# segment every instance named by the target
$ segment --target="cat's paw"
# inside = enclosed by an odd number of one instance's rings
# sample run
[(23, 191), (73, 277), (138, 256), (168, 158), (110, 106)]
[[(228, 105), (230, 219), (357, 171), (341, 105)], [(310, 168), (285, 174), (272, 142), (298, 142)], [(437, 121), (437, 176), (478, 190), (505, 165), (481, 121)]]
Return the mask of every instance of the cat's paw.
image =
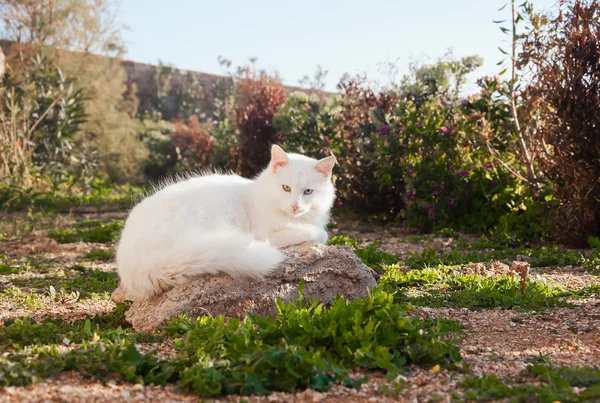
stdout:
[(316, 228), (312, 237), (312, 241), (322, 244), (326, 244), (326, 243), (328, 239), (328, 233), (324, 230), (321, 228)]

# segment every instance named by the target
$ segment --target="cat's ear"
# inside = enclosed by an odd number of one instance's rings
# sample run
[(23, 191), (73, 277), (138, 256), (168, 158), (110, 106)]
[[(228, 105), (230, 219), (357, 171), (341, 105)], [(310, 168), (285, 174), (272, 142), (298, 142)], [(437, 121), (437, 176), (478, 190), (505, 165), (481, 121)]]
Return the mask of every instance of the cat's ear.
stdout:
[(271, 168), (275, 173), (278, 168), (284, 167), (289, 164), (289, 158), (282, 148), (277, 145), (273, 145), (271, 152)]
[(315, 168), (316, 170), (327, 178), (329, 178), (332, 174), (332, 170), (337, 161), (335, 157), (333, 156), (334, 155), (327, 157), (320, 160), (315, 164)]

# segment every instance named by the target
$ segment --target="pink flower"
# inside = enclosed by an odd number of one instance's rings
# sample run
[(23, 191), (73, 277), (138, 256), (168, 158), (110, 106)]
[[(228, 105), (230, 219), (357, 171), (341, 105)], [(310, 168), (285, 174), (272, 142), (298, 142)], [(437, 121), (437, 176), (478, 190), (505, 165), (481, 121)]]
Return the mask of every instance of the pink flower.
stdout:
[(448, 134), (450, 130), (446, 127), (444, 126), (443, 125), (440, 129), (443, 134)]

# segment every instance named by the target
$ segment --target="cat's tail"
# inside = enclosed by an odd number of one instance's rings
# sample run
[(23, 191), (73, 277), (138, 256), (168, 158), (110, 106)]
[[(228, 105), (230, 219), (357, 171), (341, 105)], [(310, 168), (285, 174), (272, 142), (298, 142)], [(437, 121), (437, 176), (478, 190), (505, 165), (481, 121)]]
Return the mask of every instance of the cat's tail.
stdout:
[(274, 270), (285, 259), (285, 255), (267, 242), (254, 239), (251, 235), (234, 232), (222, 232), (190, 237), (188, 236), (177, 241), (174, 246), (167, 248), (160, 247), (153, 250), (127, 250), (127, 245), (120, 244), (117, 253), (117, 264), (122, 283), (133, 299), (145, 299), (167, 290), (178, 284), (185, 282), (193, 275), (225, 273), (233, 277), (243, 277), (260, 278)]

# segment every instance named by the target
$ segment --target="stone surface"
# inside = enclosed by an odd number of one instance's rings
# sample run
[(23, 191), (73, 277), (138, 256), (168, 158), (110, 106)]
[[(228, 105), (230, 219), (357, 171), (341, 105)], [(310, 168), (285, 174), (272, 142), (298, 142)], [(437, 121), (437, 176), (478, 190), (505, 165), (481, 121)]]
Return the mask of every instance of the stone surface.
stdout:
[[(264, 316), (276, 313), (275, 299), (286, 301), (297, 298), (300, 281), (305, 280), (304, 295), (327, 303), (340, 294), (349, 300), (365, 297), (376, 284), (372, 270), (363, 264), (349, 247), (333, 246), (326, 246), (318, 244), (306, 243), (285, 248), (284, 253), (289, 257), (275, 271), (261, 280), (254, 280), (246, 278), (232, 278), (226, 275), (203, 275), (192, 278), (187, 282), (148, 300), (133, 301), (125, 319), (138, 331), (151, 331), (163, 327), (173, 315), (185, 314), (191, 317), (207, 315), (243, 318), (248, 312)], [(128, 299), (126, 290), (119, 287), (113, 294), (113, 300), (118, 303)]]

